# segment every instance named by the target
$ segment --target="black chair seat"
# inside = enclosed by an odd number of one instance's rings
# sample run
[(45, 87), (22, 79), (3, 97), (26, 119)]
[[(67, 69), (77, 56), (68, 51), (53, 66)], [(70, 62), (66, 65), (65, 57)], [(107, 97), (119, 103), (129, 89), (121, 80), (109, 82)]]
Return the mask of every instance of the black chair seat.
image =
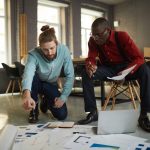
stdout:
[(13, 94), (16, 81), (18, 83), (20, 91), (21, 93), (21, 77), (20, 77), (18, 68), (15, 68), (11, 67), (4, 63), (2, 63), (3, 68), (4, 68), (9, 79), (9, 83), (7, 89), (6, 88), (6, 93), (8, 93), (11, 86), (12, 86), (12, 94)]

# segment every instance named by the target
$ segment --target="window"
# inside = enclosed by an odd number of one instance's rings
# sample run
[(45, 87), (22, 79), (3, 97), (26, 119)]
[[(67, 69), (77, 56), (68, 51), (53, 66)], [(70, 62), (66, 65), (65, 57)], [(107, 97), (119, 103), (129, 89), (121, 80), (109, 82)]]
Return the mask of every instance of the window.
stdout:
[(87, 57), (88, 53), (88, 41), (90, 36), (91, 30), (91, 26), (94, 20), (99, 17), (101, 17), (105, 14), (103, 12), (95, 11), (87, 9), (82, 8), (81, 11), (81, 39), (82, 53), (82, 57)]
[(63, 7), (67, 7), (67, 5), (63, 4), (50, 1), (46, 1), (40, 0), (38, 2), (38, 37), (41, 32), (41, 30), (40, 30), (43, 25), (49, 25), (50, 27), (54, 27), (58, 41), (62, 42), (62, 34), (61, 36), (62, 31), (61, 31), (63, 28), (60, 20), (61, 20), (60, 18), (61, 14), (60, 12), (62, 11)]
[(1, 63), (7, 63), (8, 60), (7, 59), (8, 53), (6, 45), (7, 34), (5, 33), (7, 33), (6, 29), (7, 31), (6, 26), (6, 11), (5, 7), (6, 9), (5, 4), (6, 6), (5, 2), (6, 4), (5, 0), (0, 0), (0, 27), (1, 25), (0, 30), (0, 68), (1, 66), (2, 68)]

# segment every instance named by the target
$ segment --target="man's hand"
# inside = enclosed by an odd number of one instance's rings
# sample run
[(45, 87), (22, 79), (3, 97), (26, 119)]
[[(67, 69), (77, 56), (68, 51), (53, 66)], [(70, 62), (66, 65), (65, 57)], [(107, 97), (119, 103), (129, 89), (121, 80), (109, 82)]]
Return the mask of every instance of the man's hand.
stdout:
[(86, 71), (90, 78), (91, 78), (96, 71), (97, 70), (97, 66), (96, 65), (92, 65), (90, 61), (86, 66)]
[(35, 109), (36, 103), (35, 105), (35, 101), (31, 98), (30, 93), (30, 91), (29, 90), (25, 90), (23, 93), (23, 106), (25, 110), (30, 110)]
[(64, 103), (65, 102), (60, 99), (56, 97), (54, 101), (54, 107), (57, 108), (61, 108), (63, 105)]

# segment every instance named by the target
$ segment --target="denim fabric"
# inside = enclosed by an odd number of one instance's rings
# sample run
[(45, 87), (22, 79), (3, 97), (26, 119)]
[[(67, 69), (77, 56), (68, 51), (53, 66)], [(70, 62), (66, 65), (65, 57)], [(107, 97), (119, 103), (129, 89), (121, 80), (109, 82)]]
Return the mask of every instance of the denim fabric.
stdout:
[(67, 107), (65, 102), (64, 105), (60, 108), (54, 108), (54, 100), (56, 97), (60, 97), (60, 93), (58, 89), (57, 83), (52, 83), (44, 82), (40, 80), (37, 74), (35, 74), (35, 75), (32, 82), (31, 96), (34, 100), (36, 103), (37, 105), (38, 103), (38, 94), (42, 94), (45, 98), (46, 99), (48, 100), (48, 107), (51, 112), (52, 112), (53, 116), (59, 120), (64, 120), (67, 116)]
[[(91, 77), (90, 79), (85, 70), (83, 71), (82, 76), (82, 82), (84, 97), (85, 107), (85, 111), (87, 112), (91, 112), (97, 109), (96, 105), (96, 101), (95, 97), (93, 80), (98, 80), (103, 81), (107, 80), (107, 77), (111, 77), (116, 75), (119, 72), (126, 68), (127, 64), (119, 64), (121, 65), (103, 66), (99, 66), (96, 71), (92, 78)], [(150, 86), (150, 68), (145, 64), (144, 64), (139, 67), (139, 68), (135, 73), (131, 75), (130, 74), (125, 78), (128, 80), (136, 79), (139, 81), (140, 87), (141, 108), (142, 111), (150, 112), (150, 90), (149, 92)]]

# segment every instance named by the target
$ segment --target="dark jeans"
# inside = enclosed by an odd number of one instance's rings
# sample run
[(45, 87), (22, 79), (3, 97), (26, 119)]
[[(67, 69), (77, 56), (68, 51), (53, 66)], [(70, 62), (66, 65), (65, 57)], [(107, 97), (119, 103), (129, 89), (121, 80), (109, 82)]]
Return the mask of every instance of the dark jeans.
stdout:
[[(97, 80), (104, 81), (109, 77), (115, 76), (118, 72), (122, 71), (127, 65), (125, 64), (109, 66), (101, 66), (97, 68), (97, 70), (92, 78), (91, 77), (90, 79), (85, 70), (83, 71), (82, 76), (82, 82), (84, 98), (85, 106), (85, 111), (87, 112), (91, 112), (97, 109), (96, 105), (96, 101), (94, 91), (94, 87), (93, 80)], [(139, 67), (139, 68), (135, 73), (131, 75), (130, 74), (125, 78), (128, 80), (137, 79), (139, 83), (140, 87), (141, 108), (141, 112), (142, 111), (150, 112), (150, 71), (149, 67), (145, 64), (144, 64)]]
[[(48, 109), (52, 112), (53, 116), (59, 120), (64, 120), (67, 116), (67, 107), (65, 102), (64, 105), (60, 108), (54, 108), (54, 100), (55, 98), (60, 96), (60, 93), (58, 89), (57, 83), (52, 83), (44, 82), (40, 80), (37, 74), (36, 73), (33, 79), (31, 92), (31, 96), (34, 100), (36, 103), (37, 105), (38, 103), (38, 94), (40, 94), (44, 95), (45, 99), (49, 100), (48, 101)], [(38, 108), (38, 105), (37, 106)]]

